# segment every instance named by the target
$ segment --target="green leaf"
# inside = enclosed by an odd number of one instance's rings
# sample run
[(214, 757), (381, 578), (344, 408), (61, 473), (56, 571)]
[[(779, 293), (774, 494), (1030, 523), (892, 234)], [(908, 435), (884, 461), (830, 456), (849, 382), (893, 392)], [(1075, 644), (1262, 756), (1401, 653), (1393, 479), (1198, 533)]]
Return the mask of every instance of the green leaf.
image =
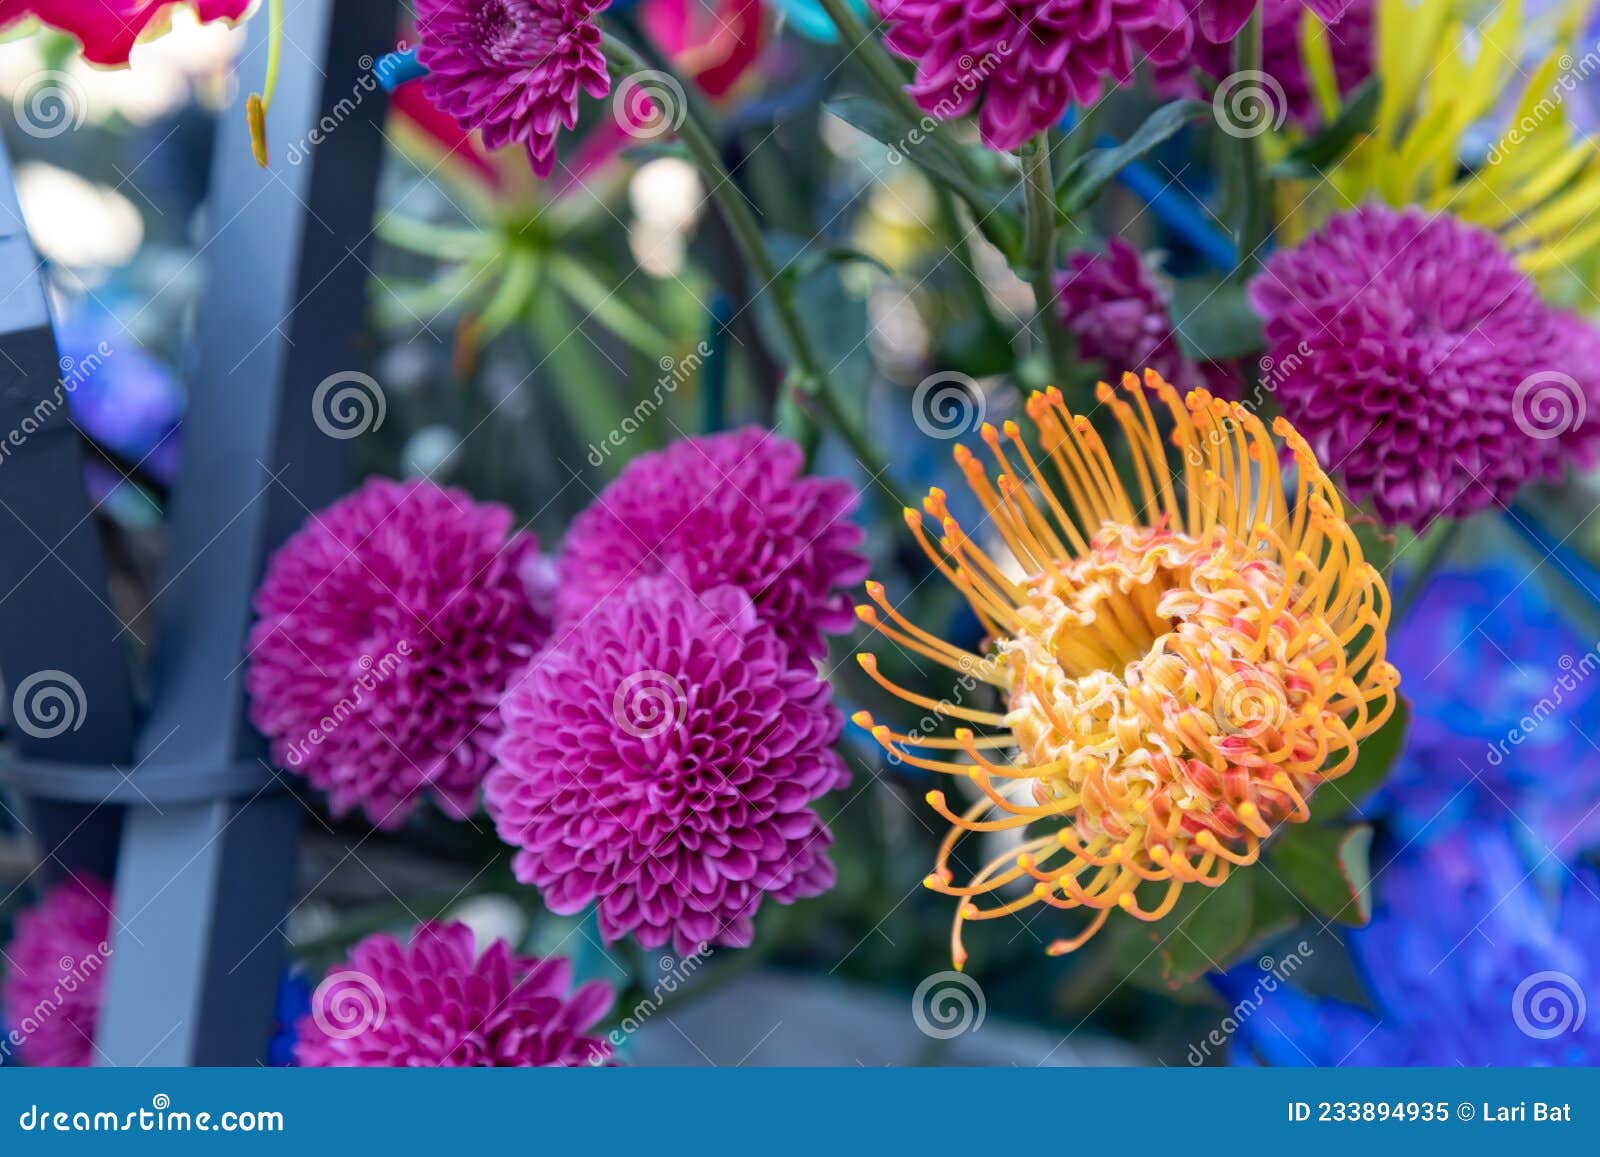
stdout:
[(853, 263), (862, 263), (870, 265), (891, 277), (895, 277), (895, 271), (877, 256), (855, 247), (842, 245), (819, 249), (808, 249), (787, 264), (782, 271), (783, 275), (797, 282), (829, 264), (840, 266)]
[(1366, 925), (1371, 916), (1371, 878), (1369, 856), (1373, 833), (1371, 825), (1363, 824), (1344, 829), (1300, 825), (1283, 833), (1271, 848), (1272, 867), (1307, 905), (1327, 918), (1352, 926)]
[(1344, 156), (1356, 139), (1370, 132), (1374, 124), (1380, 99), (1379, 78), (1373, 75), (1345, 100), (1336, 119), (1319, 133), (1295, 147), (1284, 159), (1267, 171), (1270, 179), (1314, 179)]
[(1234, 871), (1224, 883), (1214, 889), (1192, 884), (1185, 887), (1173, 912), (1160, 921), (1144, 926), (1145, 936), (1132, 936), (1130, 946), (1136, 966), (1147, 982), (1153, 980), (1170, 989), (1179, 989), (1211, 971), (1226, 969), (1253, 938), (1253, 887), (1248, 871)]
[(998, 203), (997, 191), (985, 189), (975, 185), (954, 146), (920, 124), (909, 125), (893, 111), (878, 102), (861, 96), (847, 95), (826, 102), (823, 109), (889, 147), (891, 163), (907, 159), (958, 193), (976, 207), (987, 207)]
[(1107, 183), (1129, 164), (1140, 159), (1176, 134), (1188, 123), (1211, 115), (1211, 106), (1203, 101), (1179, 100), (1156, 108), (1122, 145), (1088, 150), (1066, 168), (1057, 181), (1056, 204), (1060, 217), (1071, 218), (1090, 204)]
[(1402, 698), (1396, 703), (1393, 713), (1384, 726), (1361, 742), (1355, 764), (1346, 774), (1319, 787), (1310, 801), (1312, 822), (1332, 822), (1344, 817), (1362, 800), (1368, 796), (1386, 781), (1402, 749), (1408, 722), (1408, 707)]
[(1195, 359), (1217, 361), (1250, 355), (1263, 348), (1265, 341), (1262, 323), (1248, 303), (1243, 286), (1210, 278), (1180, 280), (1174, 286), (1171, 310), (1178, 344), (1184, 353)]

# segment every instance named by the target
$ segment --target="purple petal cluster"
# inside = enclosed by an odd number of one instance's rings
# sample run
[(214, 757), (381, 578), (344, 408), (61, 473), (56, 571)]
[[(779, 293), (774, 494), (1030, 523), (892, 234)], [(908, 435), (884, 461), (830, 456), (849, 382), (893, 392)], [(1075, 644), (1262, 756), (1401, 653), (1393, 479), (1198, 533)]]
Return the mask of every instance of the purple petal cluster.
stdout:
[(1225, 398), (1238, 394), (1239, 376), (1218, 363), (1197, 364), (1181, 352), (1175, 334), (1168, 293), (1135, 247), (1118, 237), (1111, 237), (1105, 254), (1083, 249), (1069, 253), (1066, 268), (1057, 275), (1056, 300), (1061, 323), (1076, 337), (1079, 356), (1102, 363), (1102, 373), (1116, 378), (1126, 371), (1154, 370), (1167, 380), (1191, 388), (1202, 385)]
[(516, 142), (525, 145), (535, 174), (547, 178), (553, 169), (559, 130), (576, 127), (580, 92), (599, 99), (611, 90), (596, 17), (610, 0), (416, 0), (419, 59), (430, 71), (422, 83), (430, 100), (468, 131), (480, 131), (486, 148), (497, 149)]
[(582, 625), (545, 650), (506, 696), (498, 765), (486, 782), (486, 804), (502, 839), (518, 849), (513, 864), (518, 880), (537, 886), (552, 911), (571, 915), (597, 902), (601, 934), (610, 941), (631, 933), (646, 948), (671, 942), (684, 955), (704, 944), (748, 946), (763, 895), (782, 903), (820, 894), (832, 886), (831, 835), (810, 805), (849, 777), (833, 747), (843, 723), (814, 667), (792, 663), (787, 646), (742, 589), (726, 585), (696, 594), (672, 579), (645, 579), (596, 604)]
[[(916, 76), (908, 91), (921, 109), (942, 120), (976, 113), (982, 138), (992, 149), (1011, 150), (1058, 122), (1070, 105), (1095, 102), (1108, 78), (1119, 86), (1129, 83), (1137, 66), (1147, 61), (1158, 70), (1187, 68), (1204, 45), (1228, 45), (1249, 17), (1255, 0), (1021, 0), (1015, 3), (970, 3), (965, 0), (869, 0), (873, 11), (887, 23), (885, 45), (916, 66)], [(1328, 20), (1343, 10), (1343, 0), (1311, 0), (1306, 4)]]
[(37, 906), (16, 916), (14, 937), (3, 953), (6, 976), (3, 992), (4, 1030), (21, 1040), (17, 1054), (28, 1064), (40, 1067), (83, 1067), (93, 1064), (95, 1034), (110, 949), (112, 889), (100, 880), (73, 877), (49, 890)]
[[(1320, 121), (1320, 111), (1313, 95), (1300, 44), (1300, 27), (1305, 10), (1310, 6), (1327, 24), (1327, 37), (1339, 94), (1349, 95), (1371, 75), (1374, 63), (1375, 0), (1333, 0), (1328, 4), (1308, 5), (1302, 0), (1263, 0), (1263, 71), (1283, 91), (1281, 107), (1275, 93), (1268, 96), (1274, 102), (1273, 117), (1280, 111), (1296, 122), (1310, 127)], [(1196, 44), (1192, 59), (1156, 69), (1158, 86), (1169, 95), (1200, 97), (1205, 93), (1192, 75), (1196, 69), (1219, 81), (1233, 73), (1232, 45), (1200, 39)]]
[(510, 511), (426, 481), (374, 480), (314, 517), (275, 554), (256, 597), (247, 681), (253, 724), (270, 739), (275, 761), (328, 793), (336, 815), (358, 807), (379, 827), (396, 828), (423, 797), (430, 796), (456, 819), (471, 812), (499, 730), (498, 699), (507, 682), (543, 642), (550, 626), (530, 600), (524, 579), (538, 548), (531, 536), (517, 531)]
[(418, 925), (407, 944), (385, 933), (361, 940), (346, 961), (332, 970), (313, 995), (311, 1013), (298, 1022), (297, 1064), (309, 1067), (569, 1067), (609, 1063), (613, 1051), (607, 1041), (587, 1034), (612, 1005), (613, 993), (609, 984), (595, 980), (572, 990), (573, 967), (566, 958), (517, 957), (504, 941), (497, 941), (479, 955), (471, 928), (461, 923)]
[(704, 592), (726, 584), (742, 589), (798, 662), (825, 654), (824, 634), (847, 632), (855, 622), (848, 588), (864, 579), (869, 565), (858, 549), (863, 535), (851, 518), (859, 494), (847, 482), (806, 476), (800, 448), (766, 429), (751, 427), (726, 433), (685, 439), (664, 450), (636, 458), (571, 526), (564, 546), (558, 602), (558, 629), (575, 629), (589, 612), (642, 577), (669, 576), (690, 592)]
[(1600, 405), (1600, 336), (1582, 321), (1549, 308), (1494, 235), (1448, 216), (1370, 206), (1336, 217), (1301, 245), (1274, 255), (1250, 286), (1250, 301), (1266, 322), (1277, 402), (1328, 470), (1341, 472), (1350, 498), (1371, 505), (1385, 522), (1423, 528), (1438, 516), (1458, 517), (1509, 499), (1527, 481), (1558, 478), (1568, 464), (1593, 465), (1600, 423), (1585, 418)]

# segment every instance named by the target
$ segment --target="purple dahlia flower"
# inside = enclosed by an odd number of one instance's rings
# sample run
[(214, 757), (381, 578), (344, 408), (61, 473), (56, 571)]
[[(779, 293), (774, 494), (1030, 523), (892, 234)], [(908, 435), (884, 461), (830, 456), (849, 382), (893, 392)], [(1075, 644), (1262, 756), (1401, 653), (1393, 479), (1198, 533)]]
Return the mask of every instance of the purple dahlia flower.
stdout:
[[(1230, 43), (1253, 11), (1255, 0), (1024, 0), (974, 5), (963, 0), (869, 0), (874, 11), (888, 25), (884, 43), (893, 52), (916, 65), (916, 78), (908, 90), (921, 109), (943, 120), (976, 112), (982, 138), (992, 149), (1011, 150), (1058, 122), (1071, 104), (1097, 100), (1107, 77), (1120, 85), (1130, 82), (1136, 65), (1147, 61), (1158, 69), (1188, 65), (1200, 45)], [(1313, 0), (1307, 5), (1329, 20), (1343, 10), (1342, 0)]]
[(16, 916), (14, 937), (3, 953), (7, 973), (3, 994), (6, 1029), (20, 1037), (19, 1056), (29, 1064), (40, 1067), (84, 1067), (93, 1064), (95, 1034), (110, 947), (112, 891), (104, 882), (74, 877), (48, 891), (37, 906)]
[(1117, 379), (1123, 372), (1153, 369), (1165, 379), (1186, 388), (1203, 386), (1226, 398), (1238, 395), (1238, 375), (1219, 363), (1209, 362), (1197, 366), (1178, 347), (1170, 307), (1170, 297), (1135, 247), (1120, 238), (1111, 237), (1105, 255), (1084, 249), (1068, 254), (1067, 268), (1058, 274), (1056, 300), (1060, 321), (1076, 337), (1081, 357), (1102, 362), (1104, 374)]
[(1447, 216), (1369, 206), (1334, 218), (1301, 245), (1273, 255), (1250, 285), (1250, 301), (1265, 320), (1280, 407), (1330, 471), (1339, 470), (1354, 501), (1369, 502), (1384, 521), (1424, 528), (1437, 516), (1460, 517), (1494, 503), (1504, 503), (1528, 480), (1558, 478), (1568, 463), (1593, 464), (1600, 421), (1584, 419), (1600, 402), (1596, 354), (1600, 338), (1588, 325), (1547, 307), (1494, 235)]
[[(1310, 6), (1327, 24), (1327, 36), (1339, 94), (1348, 96), (1372, 74), (1376, 7), (1375, 0), (1340, 0), (1312, 7), (1301, 0), (1263, 0), (1263, 71), (1278, 84), (1283, 94), (1282, 110), (1299, 125), (1316, 125), (1321, 117), (1306, 71), (1300, 43), (1300, 27), (1304, 11)], [(1157, 70), (1158, 85), (1167, 94), (1194, 97), (1205, 95), (1193, 75), (1195, 68), (1220, 81), (1233, 72), (1231, 43), (1197, 40), (1193, 58)]]
[(504, 841), (519, 849), (512, 863), (519, 881), (537, 886), (550, 910), (570, 915), (597, 901), (601, 933), (609, 942), (631, 933), (646, 948), (669, 942), (685, 955), (705, 943), (748, 946), (763, 895), (782, 903), (820, 894), (832, 886), (831, 835), (810, 804), (849, 778), (833, 747), (843, 723), (815, 669), (792, 664), (784, 644), (742, 590), (727, 585), (697, 595), (671, 580), (645, 579), (599, 604), (581, 626), (544, 651), (506, 698), (498, 764), (486, 783), (486, 804)]
[(611, 90), (596, 17), (609, 0), (417, 0), (415, 7), (419, 40), (418, 57), (430, 71), (422, 83), (430, 100), (468, 131), (479, 130), (486, 148), (497, 149), (516, 142), (526, 146), (534, 172), (548, 178), (554, 166), (558, 130), (575, 128), (580, 91), (599, 99)]
[(766, 430), (751, 427), (727, 433), (687, 439), (631, 462), (570, 527), (564, 546), (557, 627), (572, 630), (586, 614), (639, 578), (666, 574), (694, 593), (727, 584), (742, 588), (798, 661), (824, 655), (823, 633), (845, 633), (855, 624), (852, 601), (844, 589), (864, 580), (869, 565), (858, 549), (863, 533), (850, 519), (859, 497), (847, 482), (805, 476), (800, 448)]
[(497, 941), (479, 955), (471, 928), (461, 923), (418, 925), (408, 945), (387, 934), (370, 935), (353, 949), (348, 960), (331, 971), (312, 996), (311, 1013), (299, 1021), (295, 1060), (305, 1067), (569, 1067), (610, 1062), (610, 1043), (587, 1034), (612, 1005), (613, 991), (604, 981), (591, 981), (572, 991), (573, 969), (567, 958), (517, 957), (504, 941)]
[(254, 600), (258, 620), (251, 634), (247, 682), (254, 725), (271, 740), (274, 760), (327, 792), (336, 815), (360, 806), (379, 827), (397, 828), (421, 798), (429, 794), (452, 816), (463, 819), (473, 807), (499, 728), (498, 702), (506, 684), (543, 642), (549, 626), (530, 601), (523, 575), (538, 547), (530, 535), (516, 531), (511, 511), (427, 482), (374, 479), (313, 518), (276, 553)]

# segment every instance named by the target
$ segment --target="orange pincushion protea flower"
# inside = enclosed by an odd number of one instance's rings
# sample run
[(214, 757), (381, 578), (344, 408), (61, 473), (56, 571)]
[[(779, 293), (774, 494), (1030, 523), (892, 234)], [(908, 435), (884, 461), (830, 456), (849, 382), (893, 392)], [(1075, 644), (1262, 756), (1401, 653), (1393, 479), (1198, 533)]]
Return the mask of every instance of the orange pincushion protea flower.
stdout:
[[(1082, 933), (1050, 945), (1052, 955), (1073, 951), (1096, 933), (1114, 907), (1151, 922), (1169, 914), (1186, 884), (1219, 887), (1235, 866), (1250, 865), (1279, 823), (1306, 821), (1312, 792), (1353, 767), (1359, 742), (1382, 726), (1393, 710), (1399, 674), (1384, 658), (1389, 594), (1347, 523), (1339, 497), (1304, 440), (1281, 418), (1272, 427), (1295, 461), (1287, 501), (1276, 443), (1255, 415), (1197, 389), (1185, 401), (1154, 372), (1123, 378), (1124, 398), (1102, 382), (1097, 395), (1125, 430), (1140, 488), (1138, 505), (1118, 479), (1104, 445), (1088, 419), (1068, 413), (1057, 390), (1033, 395), (1027, 408), (1056, 479), (1053, 486), (1012, 422), (982, 432), (1002, 472), (991, 482), (980, 462), (962, 446), (955, 457), (1022, 575), (1007, 571), (964, 534), (935, 488), (923, 505), (944, 531), (935, 550), (915, 510), (906, 521), (940, 571), (963, 592), (991, 636), (985, 656), (964, 651), (913, 625), (890, 604), (880, 584), (867, 584), (875, 607), (857, 608), (862, 621), (906, 648), (998, 689), (1008, 706), (1005, 715), (933, 700), (889, 682), (870, 653), (858, 656), (865, 671), (893, 693), (936, 714), (993, 730), (981, 736), (962, 726), (951, 739), (899, 734), (858, 715), (884, 747), (912, 766), (970, 777), (980, 799), (958, 816), (936, 790), (927, 799), (952, 825), (926, 886), (960, 899), (951, 939), (955, 965), (963, 965), (962, 924), (1012, 913), (1038, 903), (1095, 913)], [(947, 861), (963, 833), (1017, 830), (1048, 823), (1054, 827), (984, 867), (964, 886), (955, 883)], [(1172, 442), (1183, 457), (1183, 486), (1177, 488), (1148, 394), (1172, 414)], [(907, 747), (963, 752), (971, 763), (924, 758)], [(1145, 882), (1166, 884), (1146, 907), (1137, 894)], [(1015, 781), (1027, 781), (1032, 798), (1023, 803)]]

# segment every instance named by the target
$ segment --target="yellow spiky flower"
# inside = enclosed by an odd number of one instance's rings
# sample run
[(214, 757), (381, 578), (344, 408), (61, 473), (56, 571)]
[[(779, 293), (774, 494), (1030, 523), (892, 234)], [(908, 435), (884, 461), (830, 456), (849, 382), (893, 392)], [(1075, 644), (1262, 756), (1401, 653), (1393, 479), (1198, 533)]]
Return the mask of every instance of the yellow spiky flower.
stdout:
[[(890, 641), (1000, 691), (1004, 714), (922, 695), (889, 681), (871, 653), (858, 656), (866, 673), (904, 700), (963, 725), (947, 738), (891, 732), (863, 712), (855, 718), (890, 751), (913, 766), (970, 778), (978, 801), (959, 815), (937, 790), (927, 800), (952, 825), (926, 886), (959, 899), (951, 940), (955, 965), (964, 964), (963, 925), (1042, 904), (1094, 913), (1086, 928), (1048, 950), (1067, 953), (1090, 939), (1114, 908), (1151, 921), (1170, 913), (1185, 884), (1218, 887), (1234, 867), (1251, 864), (1279, 823), (1305, 821), (1312, 792), (1352, 768), (1360, 741), (1383, 725), (1393, 710), (1399, 673), (1384, 659), (1389, 597), (1379, 572), (1364, 557), (1337, 494), (1304, 440), (1281, 418), (1273, 427), (1294, 464), (1287, 477), (1280, 469), (1279, 446), (1253, 413), (1197, 389), (1185, 400), (1153, 371), (1125, 376), (1121, 395), (1102, 382), (1097, 393), (1125, 432), (1140, 492), (1130, 495), (1092, 423), (1069, 413), (1058, 390), (1033, 395), (1028, 405), (1049, 474), (1012, 421), (982, 434), (1001, 472), (992, 481), (973, 453), (958, 446), (956, 459), (1021, 574), (990, 557), (949, 514), (943, 492), (933, 489), (923, 505), (940, 530), (936, 547), (917, 512), (906, 511), (908, 525), (941, 573), (963, 593), (991, 636), (983, 656), (962, 650), (909, 622), (874, 582), (859, 617)], [(963, 834), (1029, 829), (1019, 846), (958, 885), (948, 865)], [(1163, 409), (1183, 465), (1175, 478), (1156, 413)], [(927, 758), (911, 748), (964, 754), (969, 762)], [(1138, 892), (1146, 882), (1165, 885), (1144, 905)]]
[[(1546, 280), (1564, 269), (1579, 271), (1600, 260), (1600, 145), (1572, 124), (1565, 101), (1592, 65), (1592, 55), (1575, 62), (1587, 0), (1569, 0), (1557, 11), (1553, 45), (1530, 74), (1521, 67), (1534, 36), (1520, 0), (1503, 0), (1485, 20), (1473, 0), (1377, 0), (1374, 55), (1380, 86), (1374, 124), (1315, 184), (1289, 183), (1284, 190), (1281, 240), (1292, 243), (1313, 231), (1331, 214), (1374, 199), (1398, 208), (1414, 205), (1451, 214), (1496, 233), (1528, 274)], [(1331, 123), (1342, 110), (1326, 27), (1307, 9), (1301, 25), (1302, 60), (1325, 123)], [(1469, 130), (1486, 121), (1514, 90), (1518, 101), (1484, 161), (1463, 174), (1463, 141)]]

